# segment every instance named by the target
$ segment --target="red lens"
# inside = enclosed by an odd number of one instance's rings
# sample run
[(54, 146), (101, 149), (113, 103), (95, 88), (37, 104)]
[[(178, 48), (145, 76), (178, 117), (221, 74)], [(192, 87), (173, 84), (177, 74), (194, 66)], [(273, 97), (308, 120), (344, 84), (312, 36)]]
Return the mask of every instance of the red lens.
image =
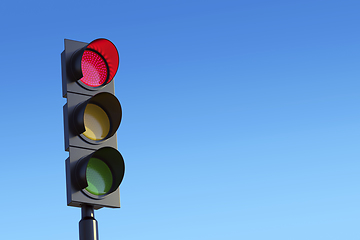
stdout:
[(113, 79), (117, 71), (119, 64), (119, 56), (116, 48), (113, 43), (106, 39), (97, 39), (93, 41), (87, 46), (88, 51), (89, 50), (93, 50), (97, 53), (101, 55), (106, 62), (108, 69), (108, 78), (104, 84), (105, 85), (111, 82)]
[(104, 60), (100, 55), (94, 52), (89, 50), (85, 50), (82, 57), (81, 62), (81, 67), (83, 75), (83, 77), (79, 80), (82, 82), (86, 85), (92, 87), (98, 87), (103, 85), (107, 79), (108, 75), (108, 68), (105, 61)]

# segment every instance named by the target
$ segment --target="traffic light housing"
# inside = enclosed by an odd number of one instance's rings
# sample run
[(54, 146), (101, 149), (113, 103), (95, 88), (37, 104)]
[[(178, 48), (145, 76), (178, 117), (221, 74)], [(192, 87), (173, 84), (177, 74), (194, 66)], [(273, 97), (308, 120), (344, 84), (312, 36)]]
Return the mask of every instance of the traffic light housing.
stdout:
[(64, 130), (65, 150), (69, 152), (69, 157), (66, 162), (67, 205), (78, 207), (84, 205), (93, 205), (95, 210), (104, 207), (111, 207), (116, 208), (120, 207), (120, 193), (119, 186), (123, 178), (125, 169), (123, 157), (117, 149), (117, 130), (120, 124), (122, 116), (121, 104), (114, 94), (114, 83), (113, 79), (119, 66), (119, 57), (116, 47), (108, 39), (97, 39), (89, 43), (81, 42), (65, 39), (65, 48), (61, 55), (62, 75), (63, 96), (67, 101), (63, 108), (64, 118)]

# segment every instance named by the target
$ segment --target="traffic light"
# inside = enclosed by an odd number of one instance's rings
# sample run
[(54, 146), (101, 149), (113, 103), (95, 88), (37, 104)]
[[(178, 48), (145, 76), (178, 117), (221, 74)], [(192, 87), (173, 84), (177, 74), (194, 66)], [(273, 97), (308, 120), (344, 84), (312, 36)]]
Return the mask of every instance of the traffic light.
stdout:
[(113, 79), (119, 66), (119, 54), (113, 43), (106, 39), (97, 39), (89, 43), (81, 42), (65, 39), (65, 48), (61, 55), (63, 96), (67, 101), (63, 108), (64, 120), (64, 130), (65, 150), (69, 152), (69, 157), (66, 162), (67, 205), (78, 207), (89, 205), (97, 209), (104, 207), (120, 208), (120, 195), (119, 186), (123, 178), (125, 169), (123, 157), (117, 149), (117, 130), (121, 122), (122, 112), (121, 106), (114, 94), (114, 83)]

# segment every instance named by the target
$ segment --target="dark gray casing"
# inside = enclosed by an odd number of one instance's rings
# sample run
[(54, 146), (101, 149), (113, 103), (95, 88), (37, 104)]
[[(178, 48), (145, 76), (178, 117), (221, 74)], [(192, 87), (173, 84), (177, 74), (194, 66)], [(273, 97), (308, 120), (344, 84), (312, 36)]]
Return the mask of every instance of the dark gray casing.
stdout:
[(103, 207), (120, 208), (120, 192), (119, 188), (115, 191), (100, 199), (92, 198), (85, 194), (82, 189), (78, 189), (72, 180), (71, 174), (77, 162), (82, 158), (92, 153), (100, 148), (108, 146), (117, 149), (117, 133), (99, 144), (90, 143), (86, 141), (76, 133), (73, 122), (70, 120), (76, 106), (82, 102), (86, 101), (94, 95), (101, 92), (107, 92), (114, 95), (114, 81), (101, 88), (92, 91), (81, 86), (74, 77), (70, 69), (69, 63), (74, 52), (83, 48), (89, 44), (87, 43), (64, 39), (65, 50), (61, 53), (62, 77), (62, 94), (64, 98), (67, 98), (67, 103), (63, 106), (65, 151), (69, 151), (69, 157), (66, 161), (66, 175), (67, 197), (67, 206), (81, 207), (82, 204), (89, 204), (94, 206), (94, 209), (99, 209)]

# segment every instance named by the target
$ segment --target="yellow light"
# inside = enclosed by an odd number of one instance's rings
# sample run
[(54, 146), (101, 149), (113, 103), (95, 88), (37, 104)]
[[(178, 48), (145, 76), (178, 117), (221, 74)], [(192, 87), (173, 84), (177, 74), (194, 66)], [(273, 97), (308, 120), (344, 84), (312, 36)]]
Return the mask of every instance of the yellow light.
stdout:
[(108, 135), (110, 128), (110, 122), (108, 117), (104, 110), (98, 106), (94, 104), (88, 104), (85, 109), (84, 116), (84, 122), (86, 131), (82, 134), (92, 140), (98, 141), (103, 139)]

